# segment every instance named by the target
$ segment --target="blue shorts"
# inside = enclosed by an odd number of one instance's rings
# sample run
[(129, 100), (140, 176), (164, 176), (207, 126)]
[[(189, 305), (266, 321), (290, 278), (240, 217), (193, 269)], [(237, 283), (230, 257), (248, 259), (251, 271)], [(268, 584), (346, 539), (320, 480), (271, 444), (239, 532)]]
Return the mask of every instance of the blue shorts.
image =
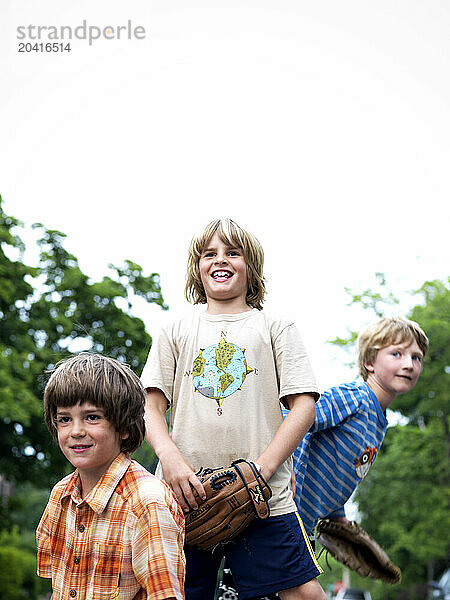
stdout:
[(225, 556), (227, 565), (231, 569), (240, 600), (247, 600), (298, 586), (311, 580), (322, 572), (318, 564), (298, 514), (296, 512), (261, 520), (254, 520), (244, 532), (228, 544), (211, 552), (205, 552), (189, 546), (185, 545), (186, 561), (186, 570), (185, 593), (186, 600), (213, 600), (217, 579), (218, 570), (223, 556)]

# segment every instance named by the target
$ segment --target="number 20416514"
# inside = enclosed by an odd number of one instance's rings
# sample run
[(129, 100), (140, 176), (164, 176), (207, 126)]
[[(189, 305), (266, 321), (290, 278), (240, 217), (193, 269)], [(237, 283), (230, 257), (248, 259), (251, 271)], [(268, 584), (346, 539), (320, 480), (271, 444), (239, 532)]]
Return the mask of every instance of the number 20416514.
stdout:
[(18, 52), (70, 52), (71, 50), (70, 43), (62, 43), (64, 42), (56, 43), (57, 42), (49, 43), (27, 43), (21, 42), (18, 46)]

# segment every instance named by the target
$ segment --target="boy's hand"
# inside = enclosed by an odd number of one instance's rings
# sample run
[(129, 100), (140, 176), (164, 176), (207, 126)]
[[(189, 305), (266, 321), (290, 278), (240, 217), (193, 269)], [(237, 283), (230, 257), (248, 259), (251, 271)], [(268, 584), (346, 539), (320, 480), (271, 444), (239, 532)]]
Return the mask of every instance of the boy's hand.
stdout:
[(172, 489), (184, 512), (189, 512), (190, 508), (196, 510), (198, 506), (194, 492), (202, 499), (206, 498), (205, 490), (195, 473), (193, 467), (181, 453), (177, 450), (173, 450), (160, 458), (164, 479)]
[(147, 392), (145, 419), (146, 427), (146, 440), (154, 449), (160, 461), (165, 481), (172, 489), (184, 512), (188, 512), (190, 508), (197, 509), (197, 503), (193, 492), (195, 491), (203, 500), (206, 496), (203, 486), (195, 474), (193, 466), (184, 457), (170, 437), (165, 419), (168, 403), (163, 393), (158, 389), (150, 387)]
[(347, 519), (348, 518), (341, 516), (343, 517), (326, 517), (330, 520), (345, 524), (349, 524), (352, 522)]

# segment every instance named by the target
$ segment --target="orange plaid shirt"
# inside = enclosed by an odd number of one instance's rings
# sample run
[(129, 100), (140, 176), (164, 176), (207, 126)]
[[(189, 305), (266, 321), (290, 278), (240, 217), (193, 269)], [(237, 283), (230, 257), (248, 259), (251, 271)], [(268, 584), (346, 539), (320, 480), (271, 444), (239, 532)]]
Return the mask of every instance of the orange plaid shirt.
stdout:
[(108, 599), (129, 600), (184, 598), (185, 557), (183, 552), (184, 532), (184, 517), (181, 509), (168, 486), (123, 454), (119, 454), (94, 488), (84, 500), (80, 497), (80, 482), (77, 471), (60, 481), (54, 488), (37, 530), (38, 576), (52, 579), (53, 600), (104, 600)]

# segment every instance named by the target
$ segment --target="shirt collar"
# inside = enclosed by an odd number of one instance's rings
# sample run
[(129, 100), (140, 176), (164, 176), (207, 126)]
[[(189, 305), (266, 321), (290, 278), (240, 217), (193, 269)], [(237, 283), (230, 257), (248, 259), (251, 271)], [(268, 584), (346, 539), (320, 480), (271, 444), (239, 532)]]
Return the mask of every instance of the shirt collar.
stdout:
[(73, 501), (78, 505), (85, 501), (96, 513), (100, 514), (105, 508), (117, 486), (131, 463), (130, 458), (121, 452), (114, 460), (111, 465), (85, 499), (82, 499), (80, 493), (80, 482), (78, 469), (70, 476), (61, 497), (61, 502), (70, 495)]

